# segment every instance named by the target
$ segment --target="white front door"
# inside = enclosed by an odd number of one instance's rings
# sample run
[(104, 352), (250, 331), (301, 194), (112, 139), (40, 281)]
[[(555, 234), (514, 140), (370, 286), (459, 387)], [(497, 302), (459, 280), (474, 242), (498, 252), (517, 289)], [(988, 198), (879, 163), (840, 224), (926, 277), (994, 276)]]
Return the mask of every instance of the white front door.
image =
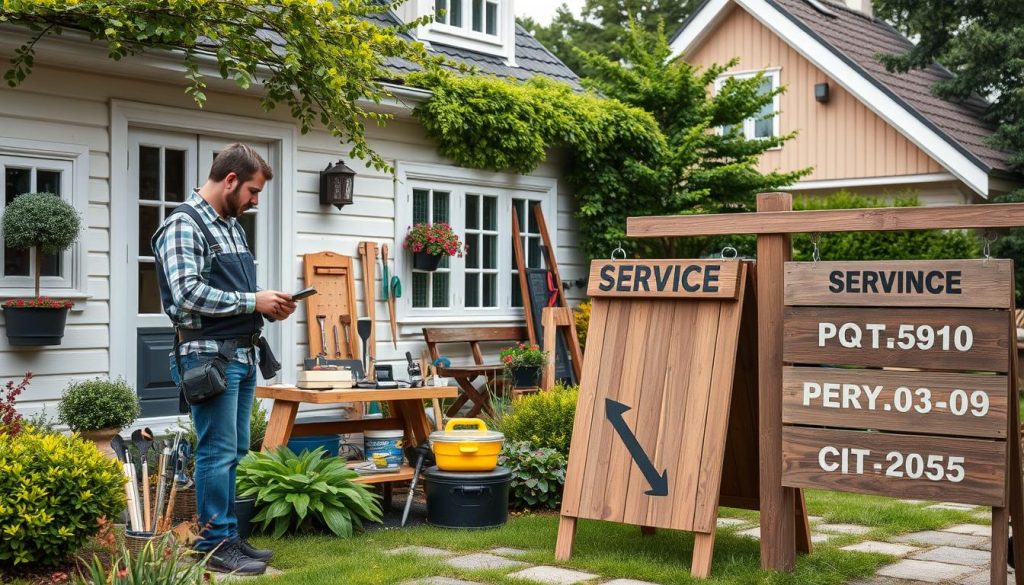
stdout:
[[(178, 407), (177, 393), (170, 379), (168, 357), (172, 347), (172, 331), (170, 319), (162, 311), (154, 259), (150, 243), (151, 237), (170, 212), (188, 198), (192, 190), (205, 182), (213, 159), (223, 147), (233, 141), (191, 134), (133, 129), (129, 131), (127, 205), (131, 218), (126, 226), (128, 246), (127, 306), (125, 310), (130, 314), (128, 339), (134, 340), (135, 356), (127, 355), (127, 379), (135, 381), (142, 405), (142, 417), (175, 415)], [(248, 211), (241, 221), (258, 265), (258, 285), (267, 286), (268, 229), (266, 208), (261, 204), (262, 209)], [(249, 142), (266, 159), (269, 155), (269, 145)]]

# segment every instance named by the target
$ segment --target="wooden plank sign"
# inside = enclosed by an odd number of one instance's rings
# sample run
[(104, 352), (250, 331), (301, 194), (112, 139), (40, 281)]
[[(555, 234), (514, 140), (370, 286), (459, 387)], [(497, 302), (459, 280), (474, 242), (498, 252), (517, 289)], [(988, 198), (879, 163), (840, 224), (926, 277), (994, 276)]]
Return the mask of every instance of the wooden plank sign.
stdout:
[(801, 365), (783, 368), (783, 486), (810, 487), (1004, 507), (1007, 503), (1007, 437), (1017, 438), (1011, 369), (1016, 357), (1012, 334), (1013, 262), (992, 260), (786, 263), (783, 361)]
[[(749, 466), (729, 478), (728, 491), (741, 503), (757, 506), (757, 454), (756, 419), (756, 381), (737, 382), (748, 403), (735, 412), (749, 437), (729, 438), (734, 449), (748, 449), (751, 453), (725, 453), (730, 420), (742, 321), (756, 331), (756, 313), (746, 283), (752, 266), (743, 261), (669, 260), (640, 260), (632, 261), (593, 261), (589, 293), (594, 297), (561, 514), (556, 557), (566, 560), (571, 553), (576, 519), (585, 518), (697, 532), (692, 574), (705, 577), (709, 571), (725, 459)], [(756, 360), (746, 371), (756, 376)], [(746, 338), (756, 345), (756, 333)]]

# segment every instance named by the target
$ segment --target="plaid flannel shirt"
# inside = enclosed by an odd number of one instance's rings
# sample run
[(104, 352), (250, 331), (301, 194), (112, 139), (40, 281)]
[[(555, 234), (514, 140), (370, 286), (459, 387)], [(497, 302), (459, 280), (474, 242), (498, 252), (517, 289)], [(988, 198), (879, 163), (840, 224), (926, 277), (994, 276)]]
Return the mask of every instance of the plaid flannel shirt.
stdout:
[[(164, 228), (153, 237), (152, 246), (165, 272), (174, 301), (173, 306), (163, 308), (176, 326), (187, 329), (201, 328), (203, 316), (222, 317), (255, 312), (256, 302), (255, 293), (218, 290), (208, 285), (214, 254), (209, 243), (204, 247), (202, 233), (191, 217), (183, 213), (171, 215), (164, 223)], [(250, 250), (244, 237), (238, 237), (237, 218), (222, 219), (210, 205), (194, 190), (186, 202), (197, 210), (225, 253), (242, 253)], [(215, 340), (198, 340), (182, 344), (180, 354), (185, 355), (191, 352), (215, 352), (219, 349)], [(254, 352), (249, 348), (238, 348), (234, 359), (249, 364), (254, 363)]]

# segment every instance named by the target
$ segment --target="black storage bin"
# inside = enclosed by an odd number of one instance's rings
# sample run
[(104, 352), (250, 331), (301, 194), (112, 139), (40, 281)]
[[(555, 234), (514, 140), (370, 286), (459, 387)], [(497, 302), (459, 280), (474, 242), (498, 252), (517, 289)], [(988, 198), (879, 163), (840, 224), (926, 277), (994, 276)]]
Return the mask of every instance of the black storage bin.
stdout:
[(509, 487), (512, 472), (500, 466), (489, 472), (455, 472), (443, 471), (434, 466), (425, 470), (424, 477), (427, 505), (427, 522), (432, 525), (449, 528), (488, 528), (501, 526), (507, 522)]

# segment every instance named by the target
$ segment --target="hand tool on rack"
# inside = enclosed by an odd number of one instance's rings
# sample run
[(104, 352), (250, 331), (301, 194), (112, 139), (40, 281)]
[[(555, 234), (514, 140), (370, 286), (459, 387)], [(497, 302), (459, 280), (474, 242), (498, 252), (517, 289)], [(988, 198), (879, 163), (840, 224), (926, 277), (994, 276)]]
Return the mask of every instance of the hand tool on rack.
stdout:
[(338, 328), (337, 324), (332, 326), (333, 331), (334, 351), (335, 349), (334, 356), (336, 359), (341, 357), (339, 338)]
[(319, 357), (323, 358), (327, 356), (326, 347), (326, 336), (325, 325), (326, 315), (322, 314), (317, 314), (316, 318), (319, 325), (321, 340), (321, 350), (318, 355)]
[[(376, 318), (375, 314), (376, 288), (376, 265), (378, 254), (378, 247), (376, 242), (368, 241), (362, 241), (358, 247), (361, 261), (363, 280), (363, 298), (366, 317), (369, 321), (370, 331), (368, 336), (369, 340), (369, 352), (372, 357), (376, 357), (376, 335), (375, 326)], [(364, 355), (367, 348), (364, 340)]]
[(348, 357), (354, 356), (351, 346), (351, 316), (344, 314), (340, 316), (340, 321), (342, 325), (342, 333), (344, 340), (346, 355)]
[(388, 259), (388, 248), (387, 244), (383, 244), (381, 248), (381, 254), (383, 267), (382, 278), (382, 283), (384, 294), (384, 298), (388, 305), (392, 339), (394, 348), (397, 349), (397, 326), (395, 312), (394, 294), (390, 294), (391, 284), (389, 276)]
[(368, 340), (370, 336), (371, 328), (371, 323), (370, 319), (359, 319), (357, 322), (357, 332), (363, 343), (363, 367), (367, 379), (371, 379), (371, 374), (368, 368)]

